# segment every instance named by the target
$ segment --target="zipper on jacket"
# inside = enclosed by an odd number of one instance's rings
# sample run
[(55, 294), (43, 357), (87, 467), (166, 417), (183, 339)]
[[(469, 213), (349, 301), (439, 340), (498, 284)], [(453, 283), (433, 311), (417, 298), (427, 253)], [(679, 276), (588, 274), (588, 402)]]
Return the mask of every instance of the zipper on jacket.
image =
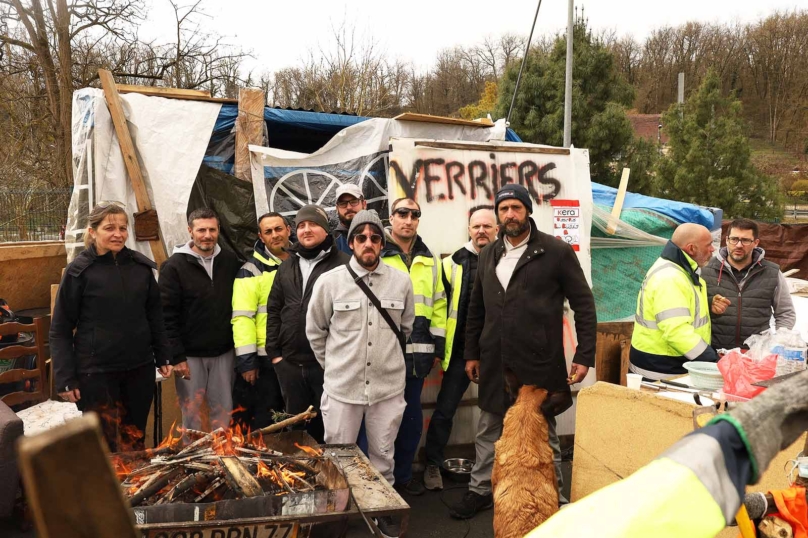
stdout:
[(742, 343), (740, 341), (741, 324), (742, 316), (741, 314), (742, 310), (742, 293), (739, 287), (738, 294), (738, 301), (736, 331), (736, 346), (740, 347)]

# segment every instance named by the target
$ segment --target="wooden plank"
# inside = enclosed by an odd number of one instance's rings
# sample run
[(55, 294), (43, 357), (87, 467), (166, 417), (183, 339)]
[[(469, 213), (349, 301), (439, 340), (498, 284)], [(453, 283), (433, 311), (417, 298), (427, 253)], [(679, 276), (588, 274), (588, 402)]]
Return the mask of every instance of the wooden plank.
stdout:
[(38, 243), (14, 244), (0, 244), (0, 262), (15, 260), (30, 259), (61, 256), (66, 256), (66, 252), (64, 242), (42, 242)]
[[(106, 100), (113, 122), (125, 164), (136, 198), (139, 213), (153, 208), (145, 184), (137, 157), (136, 151), (130, 134), (120, 98), (112, 74), (107, 70), (99, 69), (99, 74)], [(162, 235), (160, 231), (160, 239), (149, 241), (154, 260), (159, 267), (168, 258), (162, 240)]]
[(476, 143), (451, 142), (420, 140), (415, 142), (415, 146), (424, 147), (429, 147), (439, 149), (446, 149), (476, 151), (505, 152), (512, 153), (547, 154), (558, 155), (569, 155), (571, 151), (567, 148), (543, 147), (524, 145), (507, 145)]
[(481, 118), (479, 121), (475, 120), (469, 120), (440, 116), (435, 116), (426, 114), (410, 113), (404, 113), (392, 118), (401, 121), (411, 121), (452, 125), (476, 127), (490, 127), (494, 125), (492, 121), (486, 118)]
[[(239, 99), (210, 97), (209, 93), (198, 90), (182, 90), (171, 88), (172, 94), (158, 93), (153, 92), (151, 87), (132, 85), (120, 85), (116, 85), (120, 93), (139, 93), (151, 96), (159, 96), (172, 99), (198, 101), (227, 104), (237, 104)], [(168, 88), (154, 88), (154, 90), (168, 90)], [(198, 94), (188, 94), (184, 92), (201, 92)]]
[(242, 88), (239, 92), (239, 98), (238, 117), (236, 123), (235, 158), (234, 175), (239, 179), (250, 182), (252, 177), (251, 170), (249, 145), (263, 145), (264, 109), (266, 102), (265, 94), (261, 89), (253, 88)]
[(87, 536), (98, 538), (138, 538), (132, 512), (128, 509), (110, 463), (109, 455), (101, 437), (100, 421), (97, 415), (90, 414), (67, 422), (62, 426), (38, 435), (23, 437), (18, 444), (19, 458), (26, 495), (33, 512), (38, 538), (77, 538)]
[(619, 186), (614, 205), (612, 209), (611, 216), (607, 230), (608, 234), (613, 235), (616, 231), (622, 208), (627, 190), (627, 186), (630, 173), (630, 168), (623, 168), (621, 179)]
[(211, 98), (210, 91), (199, 90), (158, 87), (121, 84), (115, 84), (119, 93), (138, 93), (150, 96), (158, 96), (170, 98), (187, 98), (192, 97)]
[(325, 455), (336, 459), (343, 471), (357, 503), (364, 513), (377, 515), (390, 514), (403, 514), (409, 512), (410, 507), (380, 473), (370, 463), (366, 456), (360, 451), (356, 445), (321, 445)]

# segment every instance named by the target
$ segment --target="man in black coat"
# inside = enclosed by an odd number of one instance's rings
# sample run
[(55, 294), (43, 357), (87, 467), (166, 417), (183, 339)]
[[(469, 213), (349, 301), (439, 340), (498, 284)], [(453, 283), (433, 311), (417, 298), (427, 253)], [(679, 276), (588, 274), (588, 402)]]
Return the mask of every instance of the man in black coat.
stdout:
[(233, 336), (231, 326), (233, 283), (240, 266), (236, 255), (218, 246), (219, 220), (215, 212), (207, 207), (193, 211), (188, 218), (191, 240), (186, 244), (176, 247), (173, 254), (162, 266), (159, 279), (166, 329), (172, 351), (177, 393), (183, 416), (183, 428), (202, 429), (201, 403), (206, 400), (210, 413), (210, 429), (229, 426), (233, 406), (232, 391), (235, 378), (234, 364), (235, 360)]
[[(472, 472), (469, 491), (449, 512), (456, 518), (471, 518), (479, 511), (492, 506), (491, 479), (494, 457), (494, 444), (501, 436), (503, 417), (521, 385), (534, 385), (545, 389), (552, 394), (543, 408), (549, 426), (549, 441), (554, 454), (559, 493), (561, 489), (560, 449), (554, 418), (572, 405), (570, 385), (581, 382), (594, 364), (597, 323), (594, 298), (574, 250), (567, 244), (539, 231), (531, 218), (532, 202), (527, 190), (520, 185), (506, 185), (495, 196), (495, 206), (501, 229), (498, 240), (482, 250), (467, 316), (465, 357), (467, 376), (479, 384), (479, 404), (481, 411), (476, 440), (476, 461)], [(578, 344), (571, 369), (567, 372), (563, 343), (565, 297), (574, 313)], [(560, 503), (568, 502), (560, 496)]]
[(298, 242), (289, 249), (290, 257), (279, 266), (268, 300), (267, 309), (266, 351), (277, 374), (287, 413), (298, 414), (313, 405), (319, 415), (309, 423), (306, 431), (320, 443), (324, 442), (324, 427), (319, 412), (323, 391), (324, 373), (311, 348), (306, 332), (306, 318), (313, 287), (320, 275), (346, 263), (351, 258), (336, 247), (330, 228), (327, 214), (320, 206), (311, 204), (303, 207), (296, 214), (295, 223)]

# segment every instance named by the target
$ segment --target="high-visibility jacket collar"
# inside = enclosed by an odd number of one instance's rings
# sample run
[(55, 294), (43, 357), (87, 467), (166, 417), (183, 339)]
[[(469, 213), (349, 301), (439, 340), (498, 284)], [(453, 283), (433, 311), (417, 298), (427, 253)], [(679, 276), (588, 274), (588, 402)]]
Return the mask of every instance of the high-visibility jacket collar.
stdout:
[[(254, 259), (268, 267), (272, 267), (280, 265), (279, 261), (267, 251), (266, 247), (260, 239), (255, 242), (253, 254)], [(258, 267), (263, 271), (269, 270), (263, 267)]]
[(696, 272), (698, 265), (692, 258), (671, 241), (668, 241), (663, 250), (660, 257), (674, 263), (682, 268), (691, 278), (695, 286), (701, 286), (701, 281), (699, 276)]
[[(381, 252), (381, 258), (405, 254), (399, 245), (395, 241), (392, 235), (391, 228), (387, 227), (385, 231), (387, 241)], [(420, 235), (416, 235), (411, 251), (409, 254), (413, 259), (418, 256), (422, 256), (428, 258), (433, 258), (433, 255), (423, 241)]]

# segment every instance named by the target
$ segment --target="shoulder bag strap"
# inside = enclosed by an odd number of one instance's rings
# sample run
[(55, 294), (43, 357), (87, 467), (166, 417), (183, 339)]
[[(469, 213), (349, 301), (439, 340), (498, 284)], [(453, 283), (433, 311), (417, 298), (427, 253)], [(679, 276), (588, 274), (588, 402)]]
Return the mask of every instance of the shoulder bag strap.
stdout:
[(363, 292), (378, 311), (396, 335), (402, 349), (402, 353), (406, 356), (406, 339), (403, 333), (392, 318), (386, 309), (382, 307), (378, 298), (361, 278), (355, 272), (350, 266), (350, 265), (346, 263), (346, 268), (356, 284)]

